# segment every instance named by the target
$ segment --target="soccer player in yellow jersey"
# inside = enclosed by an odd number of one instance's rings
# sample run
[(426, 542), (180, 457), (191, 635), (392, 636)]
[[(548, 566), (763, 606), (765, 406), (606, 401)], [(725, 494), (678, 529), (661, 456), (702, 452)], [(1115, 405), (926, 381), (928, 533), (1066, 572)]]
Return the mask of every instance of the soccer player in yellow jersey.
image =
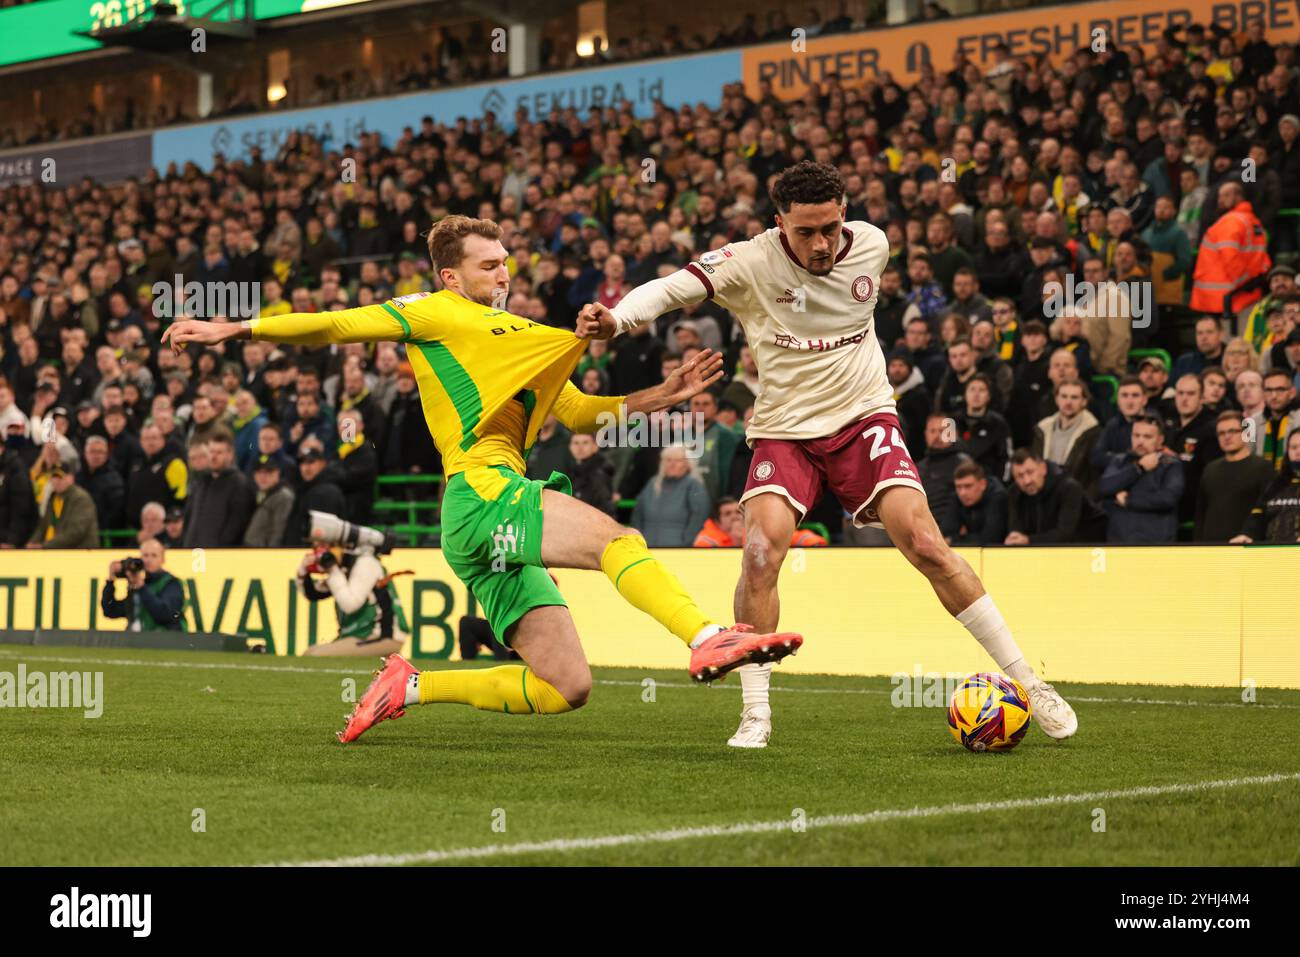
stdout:
[(451, 215), (437, 223), (429, 235), (430, 254), (445, 288), (355, 309), (259, 318), (236, 324), (181, 319), (163, 334), (175, 349), (249, 338), (307, 346), (384, 340), (402, 342), (417, 379), (428, 427), (441, 453), (448, 481), (442, 511), (443, 555), (483, 608), (494, 632), (527, 662), (482, 670), (418, 671), (398, 655), (390, 655), (348, 720), (339, 740), (352, 741), (378, 721), (402, 716), (407, 705), (458, 702), (511, 714), (561, 713), (584, 705), (592, 688), (590, 671), (568, 608), (545, 567), (603, 570), (622, 596), (691, 647), (690, 673), (695, 680), (710, 681), (746, 663), (775, 661), (797, 650), (803, 639), (795, 633), (756, 634), (745, 624), (726, 629), (707, 618), (675, 577), (651, 556), (641, 535), (570, 495), (570, 479), (557, 472), (544, 481), (525, 479), (525, 458), (548, 412), (575, 431), (596, 431), (601, 413), (646, 414), (676, 405), (703, 390), (721, 376), (721, 357), (705, 350), (657, 386), (625, 397), (586, 397), (568, 379), (588, 344), (571, 333), (502, 312), (509, 288), (507, 257), (496, 223)]

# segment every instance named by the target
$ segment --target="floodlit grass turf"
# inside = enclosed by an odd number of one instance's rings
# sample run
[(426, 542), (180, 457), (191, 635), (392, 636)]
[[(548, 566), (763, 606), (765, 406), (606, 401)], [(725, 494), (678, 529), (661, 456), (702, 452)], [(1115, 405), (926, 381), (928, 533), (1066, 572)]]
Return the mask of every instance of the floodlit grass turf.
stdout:
[[(776, 676), (776, 735), (767, 751), (738, 751), (724, 746), (739, 716), (738, 680), (713, 690), (690, 686), (685, 674), (599, 668), (592, 703), (578, 713), (546, 718), (488, 714), (460, 706), (426, 706), (378, 727), (352, 746), (340, 746), (332, 735), (351, 706), (341, 700), (342, 680), (353, 676), (359, 694), (369, 680), (370, 660), (284, 660), (253, 656), (0, 646), (0, 670), (104, 670), (105, 705), (99, 720), (57, 709), (0, 709), (0, 865), (259, 864), (520, 843), (790, 819), (798, 807), (809, 817), (1113, 790), (1300, 772), (1300, 692), (1260, 690), (1258, 707), (1242, 707), (1234, 690), (1061, 685), (1081, 717), (1079, 735), (1060, 745), (1033, 728), (1017, 750), (1004, 755), (969, 755), (950, 738), (942, 709), (892, 708), (886, 678)], [(1288, 781), (1187, 794), (1106, 798), (1106, 833), (1094, 833), (1093, 803), (877, 822), (851, 826), (469, 859), (484, 864), (879, 864), (1294, 865), (1300, 862), (1300, 781)], [(1134, 698), (1224, 703), (1219, 707), (1122, 702)], [(653, 704), (643, 701), (642, 678), (659, 681)], [(206, 833), (191, 830), (196, 807), (206, 812)], [(503, 809), (506, 832), (493, 831), (494, 809)]]

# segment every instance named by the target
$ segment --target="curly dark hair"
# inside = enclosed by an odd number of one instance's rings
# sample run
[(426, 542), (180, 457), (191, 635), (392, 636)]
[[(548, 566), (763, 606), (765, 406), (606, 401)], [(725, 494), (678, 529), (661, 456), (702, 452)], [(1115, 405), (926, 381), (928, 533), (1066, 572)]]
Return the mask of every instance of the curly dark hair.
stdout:
[(778, 211), (785, 215), (794, 203), (813, 204), (842, 201), (845, 194), (845, 183), (839, 171), (834, 166), (819, 164), (810, 160), (805, 160), (785, 170), (776, 180), (771, 189), (771, 198)]

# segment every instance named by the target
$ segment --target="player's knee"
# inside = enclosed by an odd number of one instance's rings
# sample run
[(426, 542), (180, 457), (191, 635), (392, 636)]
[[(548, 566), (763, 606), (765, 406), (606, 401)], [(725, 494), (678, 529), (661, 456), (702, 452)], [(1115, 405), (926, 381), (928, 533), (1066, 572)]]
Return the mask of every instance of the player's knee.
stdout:
[(578, 709), (588, 702), (592, 688), (593, 682), (589, 666), (585, 662), (573, 663), (557, 669), (546, 675), (544, 679), (564, 700), (571, 709)]
[(593, 684), (592, 677), (589, 669), (584, 668), (567, 677), (557, 688), (571, 709), (575, 710), (584, 706), (589, 700)]
[(753, 582), (765, 582), (774, 581), (777, 577), (787, 549), (787, 545), (779, 545), (760, 532), (756, 532), (749, 535), (743, 548), (742, 565), (746, 580)]
[(941, 571), (948, 563), (951, 550), (933, 525), (929, 523), (918, 524), (908, 531), (907, 555), (917, 567), (925, 571)]

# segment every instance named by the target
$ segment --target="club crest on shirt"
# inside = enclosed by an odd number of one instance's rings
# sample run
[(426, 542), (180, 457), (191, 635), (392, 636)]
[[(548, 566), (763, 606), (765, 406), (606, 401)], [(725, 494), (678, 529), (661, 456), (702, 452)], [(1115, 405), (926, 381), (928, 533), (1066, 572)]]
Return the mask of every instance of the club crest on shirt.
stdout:
[(862, 275), (855, 278), (852, 283), (851, 290), (853, 296), (857, 301), (866, 302), (871, 298), (874, 290), (874, 286), (870, 276)]
[(770, 461), (765, 460), (756, 465), (754, 471), (754, 478), (759, 481), (764, 481), (771, 477), (775, 470), (774, 464)]

